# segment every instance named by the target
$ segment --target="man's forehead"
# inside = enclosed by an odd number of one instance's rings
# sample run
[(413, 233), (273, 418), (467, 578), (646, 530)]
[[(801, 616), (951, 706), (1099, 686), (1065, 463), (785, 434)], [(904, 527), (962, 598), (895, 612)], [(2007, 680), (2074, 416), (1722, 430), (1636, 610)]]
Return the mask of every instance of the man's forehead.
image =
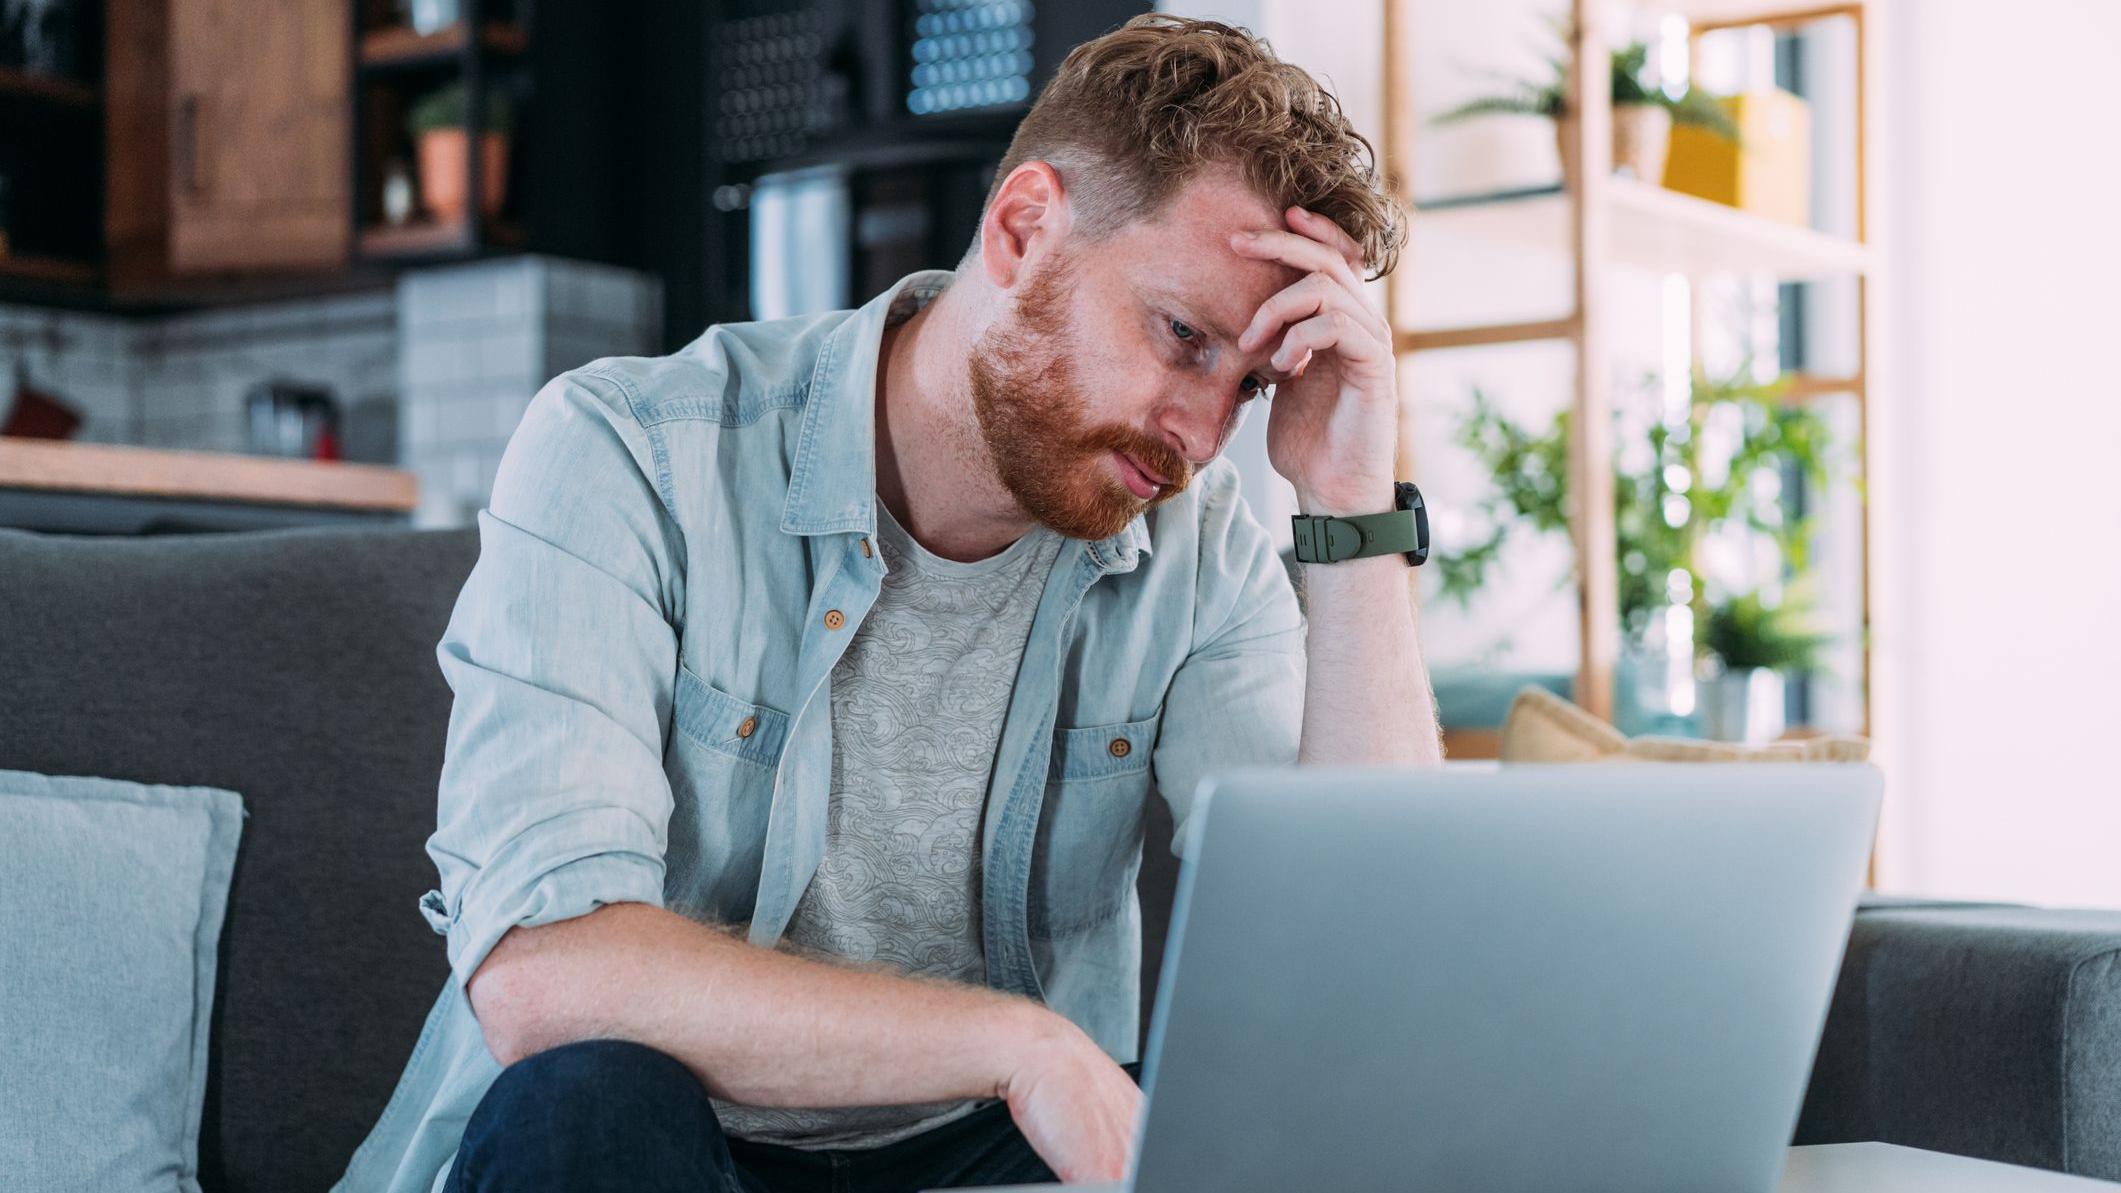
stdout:
[(1282, 263), (1240, 255), (1229, 244), (1233, 233), (1288, 229), (1287, 220), (1228, 171), (1212, 170), (1190, 181), (1153, 217), (1134, 226), (1127, 260), (1141, 288), (1186, 305), (1195, 315), (1233, 336), (1246, 326), (1262, 301), (1301, 277), (1301, 271)]

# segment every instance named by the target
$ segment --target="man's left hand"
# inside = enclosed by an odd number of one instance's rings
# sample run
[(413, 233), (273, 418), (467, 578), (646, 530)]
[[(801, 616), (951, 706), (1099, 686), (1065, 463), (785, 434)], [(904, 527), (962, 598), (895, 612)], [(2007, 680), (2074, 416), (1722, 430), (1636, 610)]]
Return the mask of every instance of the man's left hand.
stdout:
[(1232, 246), (1240, 255), (1281, 262), (1305, 273), (1304, 277), (1266, 300), (1240, 337), (1238, 347), (1246, 353), (1279, 339), (1271, 364), (1279, 378), (1271, 404), (1267, 436), (1270, 464), (1296, 487), (1301, 513), (1352, 515), (1390, 509), (1398, 427), (1395, 354), (1388, 321), (1366, 300), (1357, 271), (1363, 262), (1358, 244), (1330, 219), (1298, 206), (1286, 211), (1287, 230), (1233, 234)]

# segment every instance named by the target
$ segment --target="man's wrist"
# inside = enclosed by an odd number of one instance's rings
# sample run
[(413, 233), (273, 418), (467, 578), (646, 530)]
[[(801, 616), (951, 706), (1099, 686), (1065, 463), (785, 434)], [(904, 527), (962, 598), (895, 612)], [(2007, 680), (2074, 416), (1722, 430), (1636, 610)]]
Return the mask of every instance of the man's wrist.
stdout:
[(1387, 480), (1379, 485), (1352, 487), (1346, 491), (1330, 492), (1297, 488), (1297, 513), (1306, 516), (1322, 516), (1345, 517), (1387, 512), (1394, 508), (1393, 483)]
[(1012, 1086), (1044, 1056), (1067, 1046), (1071, 1032), (1079, 1031), (1071, 1021), (1043, 1006), (1029, 1000), (1010, 995), (999, 1000), (995, 1024), (999, 1037), (990, 1053), (998, 1062), (992, 1097), (1007, 1101)]

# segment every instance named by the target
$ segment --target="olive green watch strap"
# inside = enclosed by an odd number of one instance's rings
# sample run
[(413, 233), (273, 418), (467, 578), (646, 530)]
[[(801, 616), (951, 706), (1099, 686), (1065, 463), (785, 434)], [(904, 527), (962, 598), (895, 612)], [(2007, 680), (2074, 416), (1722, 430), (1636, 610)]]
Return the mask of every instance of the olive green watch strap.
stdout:
[(1292, 516), (1295, 556), (1300, 562), (1328, 564), (1391, 553), (1402, 553), (1412, 565), (1419, 566), (1428, 556), (1429, 538), (1425, 506), (1417, 488), (1410, 482), (1399, 482), (1395, 488), (1395, 509), (1379, 513), (1347, 516), (1299, 515)]

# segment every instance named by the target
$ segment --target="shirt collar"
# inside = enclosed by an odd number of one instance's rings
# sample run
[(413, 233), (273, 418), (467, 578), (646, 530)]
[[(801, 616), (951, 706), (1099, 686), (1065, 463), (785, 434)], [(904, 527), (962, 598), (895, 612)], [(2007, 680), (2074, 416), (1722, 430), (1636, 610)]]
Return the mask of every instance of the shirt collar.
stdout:
[[(869, 536), (876, 534), (875, 477), (875, 386), (882, 335), (896, 306), (908, 315), (941, 293), (956, 276), (951, 270), (924, 270), (909, 274), (850, 314), (829, 334), (816, 359), (800, 424), (781, 526), (785, 532), (804, 535), (857, 531)], [(1150, 546), (1145, 514), (1139, 514), (1113, 536), (1088, 542), (1086, 548), (1096, 565), (1106, 572), (1131, 571)]]

